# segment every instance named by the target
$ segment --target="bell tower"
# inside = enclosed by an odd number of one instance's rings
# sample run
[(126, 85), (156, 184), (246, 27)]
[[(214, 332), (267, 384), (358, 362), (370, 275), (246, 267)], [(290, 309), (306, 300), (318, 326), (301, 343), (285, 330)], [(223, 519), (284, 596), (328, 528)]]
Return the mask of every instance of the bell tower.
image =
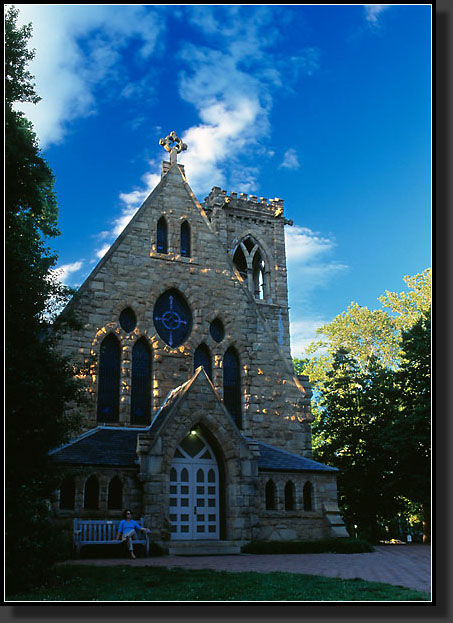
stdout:
[(291, 361), (289, 334), (289, 317), (284, 226), (294, 224), (284, 217), (283, 200), (278, 198), (273, 199), (232, 192), (228, 195), (226, 191), (214, 186), (205, 200), (203, 206), (220, 240), (226, 249), (238, 272), (243, 285), (247, 288), (259, 306), (261, 312), (270, 325), (284, 355)]

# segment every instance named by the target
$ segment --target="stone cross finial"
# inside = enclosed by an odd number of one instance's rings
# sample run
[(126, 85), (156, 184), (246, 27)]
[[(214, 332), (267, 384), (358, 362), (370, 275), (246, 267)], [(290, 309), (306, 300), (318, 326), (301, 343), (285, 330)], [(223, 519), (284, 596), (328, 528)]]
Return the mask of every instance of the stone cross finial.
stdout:
[(170, 153), (170, 163), (172, 164), (176, 163), (177, 159), (177, 155), (182, 151), (187, 150), (187, 145), (178, 137), (173, 130), (167, 137), (159, 140), (159, 144), (164, 147), (165, 150)]

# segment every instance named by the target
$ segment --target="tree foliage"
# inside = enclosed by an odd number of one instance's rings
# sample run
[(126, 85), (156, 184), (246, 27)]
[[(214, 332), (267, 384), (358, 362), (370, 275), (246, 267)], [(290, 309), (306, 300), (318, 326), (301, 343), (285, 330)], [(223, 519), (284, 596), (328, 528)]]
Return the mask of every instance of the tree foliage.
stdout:
[(5, 300), (5, 379), (6, 387), (5, 432), (6, 463), (5, 481), (6, 511), (5, 516), (7, 568), (7, 582), (10, 587), (19, 581), (22, 587), (39, 579), (58, 554), (58, 548), (51, 546), (56, 533), (50, 520), (49, 499), (56, 484), (56, 475), (49, 463), (48, 451), (66, 440), (76, 422), (68, 420), (64, 414), (64, 404), (78, 399), (79, 391), (72, 366), (54, 348), (59, 326), (64, 327), (69, 317), (50, 327), (48, 310), (57, 301), (65, 301), (70, 291), (58, 283), (52, 272), (57, 258), (50, 248), (48, 240), (58, 235), (57, 222), (58, 211), (52, 171), (40, 153), (38, 140), (26, 118), (13, 107), (16, 102), (38, 102), (38, 98), (26, 66), (34, 54), (27, 49), (31, 26), (17, 27), (17, 10), (13, 7), (7, 11), (5, 22), (5, 171), (6, 175), (5, 254), (6, 295)]
[(353, 303), (330, 323), (318, 329), (318, 337), (307, 350), (308, 357), (295, 361), (296, 372), (309, 375), (314, 391), (313, 410), (315, 417), (312, 434), (315, 458), (340, 469), (338, 480), (339, 502), (349, 527), (356, 524), (366, 538), (377, 539), (379, 524), (390, 520), (407, 509), (419, 508), (427, 526), (430, 494), (430, 328), (431, 272), (429, 268), (421, 274), (404, 278), (409, 291), (399, 293), (387, 292), (379, 300), (386, 309), (372, 310)]

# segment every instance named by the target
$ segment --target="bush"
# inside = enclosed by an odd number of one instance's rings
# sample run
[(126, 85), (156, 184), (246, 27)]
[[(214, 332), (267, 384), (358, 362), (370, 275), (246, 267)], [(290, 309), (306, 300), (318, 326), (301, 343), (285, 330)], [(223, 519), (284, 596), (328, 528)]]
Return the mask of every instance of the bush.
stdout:
[(325, 539), (313, 541), (254, 541), (247, 544), (241, 548), (242, 553), (261, 554), (294, 554), (317, 553), (343, 553), (341, 554), (372, 552), (374, 551), (374, 547), (366, 541), (361, 539), (345, 538), (340, 538), (336, 539)]

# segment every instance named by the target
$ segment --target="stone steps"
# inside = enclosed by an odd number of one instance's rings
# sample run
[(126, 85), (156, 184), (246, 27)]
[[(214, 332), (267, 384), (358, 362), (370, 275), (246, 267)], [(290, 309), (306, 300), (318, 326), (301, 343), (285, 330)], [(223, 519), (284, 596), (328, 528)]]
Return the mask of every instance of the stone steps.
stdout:
[(189, 541), (175, 541), (167, 542), (166, 545), (169, 555), (188, 556), (215, 555), (235, 555), (240, 554), (240, 543), (233, 541), (213, 541), (208, 540), (198, 541), (193, 540)]

